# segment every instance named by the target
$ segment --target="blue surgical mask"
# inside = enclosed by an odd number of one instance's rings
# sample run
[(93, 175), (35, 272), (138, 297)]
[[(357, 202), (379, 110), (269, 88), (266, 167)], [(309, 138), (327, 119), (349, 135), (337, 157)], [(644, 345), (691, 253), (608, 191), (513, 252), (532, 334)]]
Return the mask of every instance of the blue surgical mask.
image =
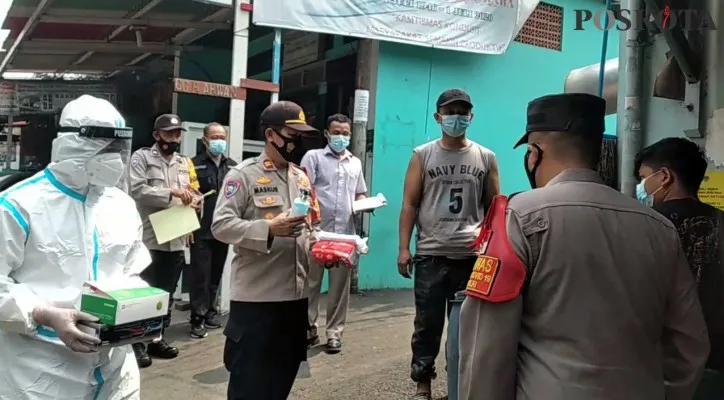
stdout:
[(647, 193), (645, 187), (645, 179), (644, 179), (636, 185), (636, 196), (638, 201), (642, 204), (648, 207), (653, 206), (653, 196)]
[(441, 115), (441, 125), (443, 132), (449, 136), (454, 137), (458, 137), (462, 136), (470, 125), (471, 121), (471, 116), (467, 115)]
[(338, 153), (344, 151), (348, 147), (350, 143), (350, 139), (348, 136), (340, 135), (330, 135), (329, 142), (330, 148), (334, 151)]
[(227, 144), (226, 140), (218, 139), (213, 139), (208, 141), (208, 146), (209, 152), (213, 154), (214, 156), (218, 156), (222, 154), (226, 151)]
[(654, 195), (660, 191), (664, 186), (660, 187), (651, 194), (646, 191), (645, 184), (648, 178), (659, 173), (661, 171), (657, 171), (656, 173), (650, 175), (639, 182), (636, 187), (636, 196), (638, 201), (642, 204), (648, 207), (652, 207), (654, 204)]

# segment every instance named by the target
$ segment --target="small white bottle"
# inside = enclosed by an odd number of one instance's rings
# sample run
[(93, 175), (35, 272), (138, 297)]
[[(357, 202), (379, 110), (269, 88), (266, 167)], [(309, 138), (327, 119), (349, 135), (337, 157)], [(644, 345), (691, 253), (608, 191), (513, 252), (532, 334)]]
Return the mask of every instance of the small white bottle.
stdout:
[(308, 190), (300, 189), (298, 197), (294, 199), (290, 212), (290, 217), (294, 217), (307, 215), (311, 206), (310, 203), (311, 198), (311, 194)]

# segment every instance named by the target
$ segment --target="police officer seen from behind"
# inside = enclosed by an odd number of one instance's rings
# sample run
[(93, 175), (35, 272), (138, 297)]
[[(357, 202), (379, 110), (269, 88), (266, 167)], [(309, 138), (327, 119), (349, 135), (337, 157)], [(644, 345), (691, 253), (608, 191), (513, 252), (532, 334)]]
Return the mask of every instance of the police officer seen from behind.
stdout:
[(694, 281), (674, 225), (663, 216), (605, 185), (597, 172), (604, 129), (605, 100), (588, 94), (566, 94), (541, 97), (528, 104), (526, 133), (516, 146), (527, 143), (524, 167), (533, 189), (508, 199), (497, 195), (483, 227), (481, 251), (469, 283), (460, 316), (460, 362), (459, 397), (466, 400), (598, 400), (602, 399), (671, 400), (691, 400), (709, 352), (707, 333)]
[(194, 239), (190, 247), (191, 261), (189, 285), (189, 291), (191, 306), (191, 336), (195, 338), (203, 338), (207, 336), (207, 329), (216, 329), (222, 327), (215, 305), (219, 286), (228, 252), (228, 245), (215, 239), (211, 232), (211, 224), (218, 193), (221, 189), (224, 178), (231, 167), (238, 165), (235, 161), (228, 158), (224, 155), (227, 147), (227, 131), (220, 123), (209, 123), (204, 129), (202, 139), (206, 150), (192, 159), (198, 179), (200, 192), (205, 194), (213, 190), (216, 194), (206, 196), (201, 214), (201, 228), (194, 233)]
[(307, 216), (290, 217), (289, 212), (293, 201), (302, 190), (312, 192), (310, 181), (303, 170), (298, 166), (305, 152), (302, 140), (303, 134), (318, 134), (316, 130), (307, 124), (301, 108), (292, 102), (282, 101), (269, 106), (261, 113), (260, 126), (266, 140), (264, 151), (257, 158), (247, 159), (229, 171), (217, 201), (212, 227), (213, 234), (220, 241), (235, 246), (236, 254), (232, 262), (230, 315), (224, 332), (227, 338), (224, 353), (224, 364), (230, 372), (228, 400), (286, 400), (293, 385), (300, 363), (306, 359), (307, 301), (304, 291), (308, 268), (309, 234), (304, 222), (310, 222)]
[[(143, 221), (143, 242), (151, 252), (152, 262), (140, 276), (151, 285), (170, 293), (168, 315), (164, 321), (164, 326), (169, 327), (174, 294), (185, 262), (184, 251), (187, 244), (187, 238), (179, 238), (163, 244), (158, 243), (148, 217), (149, 215), (176, 205), (184, 204), (196, 206), (201, 202), (195, 172), (191, 160), (177, 153), (179, 148), (183, 129), (179, 117), (172, 114), (163, 114), (155, 120), (153, 136), (156, 142), (151, 148), (141, 148), (132, 155), (129, 171), (130, 194), (134, 199)], [(164, 359), (175, 358), (178, 354), (178, 349), (169, 345), (163, 339), (148, 344), (147, 348), (142, 344), (133, 344), (139, 366), (143, 368), (151, 365), (151, 356)]]

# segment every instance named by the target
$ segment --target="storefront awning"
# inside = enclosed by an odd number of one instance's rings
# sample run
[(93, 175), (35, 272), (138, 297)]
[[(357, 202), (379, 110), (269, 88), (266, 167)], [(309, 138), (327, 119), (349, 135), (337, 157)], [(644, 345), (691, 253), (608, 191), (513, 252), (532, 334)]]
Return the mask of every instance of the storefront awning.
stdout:
[(232, 29), (233, 10), (228, 7), (187, 0), (14, 0), (2, 28), (11, 31), (3, 46), (6, 52), (0, 52), (0, 73), (9, 72), (95, 73), (106, 74), (142, 65), (156, 58), (200, 50), (202, 46), (196, 46), (194, 42), (214, 31)]

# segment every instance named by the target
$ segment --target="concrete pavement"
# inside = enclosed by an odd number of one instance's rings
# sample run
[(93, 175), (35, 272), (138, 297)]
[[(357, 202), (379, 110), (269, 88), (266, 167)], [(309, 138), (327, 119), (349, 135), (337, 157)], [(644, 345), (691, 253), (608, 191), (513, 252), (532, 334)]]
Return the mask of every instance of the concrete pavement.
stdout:
[[(352, 298), (342, 353), (330, 356), (322, 352), (321, 345), (309, 351), (309, 363), (302, 367), (289, 400), (398, 400), (408, 399), (414, 391), (414, 386), (409, 377), (410, 343), (414, 313), (412, 290), (385, 290), (368, 292)], [(188, 334), (187, 313), (176, 313), (174, 324), (167, 335), (170, 341), (180, 349), (180, 357), (170, 361), (155, 360), (152, 366), (142, 371), (142, 399), (147, 400), (190, 400), (200, 398), (207, 400), (225, 400), (228, 375), (222, 363), (224, 338), (220, 331), (212, 332), (206, 339), (200, 340), (191, 339)], [(434, 393), (436, 400), (446, 395), (444, 349), (438, 359), (438, 378), (434, 384)], [(323, 315), (325, 310), (323, 296), (321, 309)]]

